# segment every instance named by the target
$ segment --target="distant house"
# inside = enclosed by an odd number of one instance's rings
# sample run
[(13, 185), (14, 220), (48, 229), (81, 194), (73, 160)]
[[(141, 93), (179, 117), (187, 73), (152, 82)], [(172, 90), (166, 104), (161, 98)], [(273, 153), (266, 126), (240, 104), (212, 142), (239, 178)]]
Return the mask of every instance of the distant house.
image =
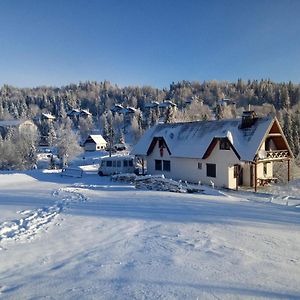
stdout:
[(223, 107), (229, 106), (230, 105), (234, 106), (236, 105), (235, 101), (234, 101), (230, 99), (224, 98), (219, 100), (218, 99), (217, 104)]
[(75, 121), (79, 121), (80, 118), (88, 118), (92, 116), (92, 115), (88, 110), (84, 109), (80, 110), (78, 109), (72, 109), (67, 112), (67, 116), (71, 119)]
[(98, 151), (105, 150), (106, 146), (107, 146), (107, 142), (105, 140), (102, 136), (103, 135), (89, 135), (88, 137), (83, 144), (85, 151)]
[(144, 107), (146, 108), (144, 109), (155, 109), (159, 106), (159, 102), (155, 101), (150, 101), (152, 102), (146, 103)]
[(49, 113), (42, 113), (41, 116), (41, 121), (51, 122), (55, 121), (56, 117)]
[(120, 104), (115, 104), (111, 109), (111, 110), (113, 114), (117, 113), (121, 113), (121, 111), (125, 108)]
[(37, 131), (37, 126), (30, 120), (21, 120), (13, 119), (11, 120), (6, 120), (0, 121), (0, 133), (2, 137), (3, 138), (4, 138), (8, 135), (10, 131), (14, 131), (16, 130), (20, 133), (25, 133), (30, 131), (35, 132)]
[(167, 177), (179, 180), (179, 179), (197, 183), (211, 184), (220, 187), (235, 189), (239, 186), (251, 186), (255, 188), (277, 179), (273, 178), (273, 163), (280, 161), (287, 161), (288, 169), (287, 176), (290, 180), (290, 160), (293, 156), (289, 146), (277, 119), (270, 116), (258, 118), (252, 110), (244, 113), (242, 119), (206, 121), (166, 124), (158, 124), (147, 131), (134, 148), (132, 153), (146, 161), (148, 174), (163, 174)]
[(92, 115), (88, 110), (84, 110), (84, 109), (80, 111), (79, 116), (85, 118), (91, 117)]
[(78, 109), (72, 109), (68, 111), (67, 114), (68, 117), (73, 118), (78, 117), (80, 114), (80, 110)]

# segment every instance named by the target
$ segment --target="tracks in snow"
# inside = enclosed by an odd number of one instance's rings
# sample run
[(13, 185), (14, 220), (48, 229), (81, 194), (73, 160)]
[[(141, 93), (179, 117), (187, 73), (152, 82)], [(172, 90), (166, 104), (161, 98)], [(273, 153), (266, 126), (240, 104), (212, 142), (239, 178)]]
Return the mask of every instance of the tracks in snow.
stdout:
[[(76, 188), (68, 188), (59, 189), (53, 192), (53, 196), (59, 199), (52, 206), (34, 209), (35, 210), (26, 210), (17, 212), (22, 216), (18, 219), (1, 223), (0, 224), (0, 242), (7, 240), (28, 240), (33, 238), (38, 232), (40, 230), (44, 228), (48, 225), (66, 208), (72, 203), (83, 202), (87, 200), (81, 193), (77, 192)], [(0, 250), (3, 249), (1, 246)]]

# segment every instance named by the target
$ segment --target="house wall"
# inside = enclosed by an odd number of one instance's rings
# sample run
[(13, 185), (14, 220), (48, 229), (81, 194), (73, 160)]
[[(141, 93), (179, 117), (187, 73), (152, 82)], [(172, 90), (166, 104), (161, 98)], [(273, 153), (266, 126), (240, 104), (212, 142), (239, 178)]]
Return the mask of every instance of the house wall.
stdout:
[[(253, 177), (253, 173), (251, 173), (251, 165), (254, 171), (254, 165), (253, 167), (251, 163), (247, 163), (243, 165), (243, 185), (247, 186), (251, 186), (251, 177), (252, 175)], [(253, 181), (254, 179), (254, 178), (252, 179)]]
[[(265, 175), (264, 172), (264, 163), (262, 162), (257, 164), (257, 171), (256, 169), (257, 174), (257, 178), (272, 178), (273, 176), (273, 162), (269, 162), (265, 163), (266, 165), (266, 169), (267, 173)], [(250, 163), (248, 164), (244, 164), (243, 169), (243, 184), (246, 186), (251, 186), (251, 176), (253, 176), (252, 180), (253, 186), (254, 184), (254, 176), (255, 168), (253, 164), (253, 170), (251, 174), (251, 165)]]
[[(164, 174), (166, 178), (171, 178), (177, 180), (185, 180), (197, 183), (200, 181), (205, 184), (211, 184), (211, 180), (215, 186), (221, 187), (236, 188), (236, 180), (234, 177), (234, 164), (238, 164), (240, 162), (232, 150), (219, 150), (219, 141), (207, 160), (192, 158), (187, 158), (171, 157), (165, 147), (162, 158), (157, 143), (154, 148), (152, 153), (147, 158), (147, 164), (148, 174)], [(170, 172), (155, 170), (155, 159), (160, 160), (171, 160), (171, 168)], [(216, 177), (207, 177), (207, 163), (216, 164)], [(202, 163), (202, 168), (198, 169), (198, 163)]]
[[(273, 163), (271, 162), (264, 163), (262, 162), (257, 164), (257, 178), (268, 178), (273, 177)], [(264, 172), (264, 164), (266, 164), (266, 175)]]
[(203, 179), (203, 183), (210, 183), (210, 180), (212, 180), (216, 186), (229, 188), (234, 189), (236, 188), (236, 178), (234, 178), (234, 165), (241, 163), (232, 149), (228, 150), (220, 150), (219, 147), (219, 142), (218, 142), (211, 154), (207, 159), (202, 162), (206, 163), (215, 163), (217, 166), (216, 174), (216, 178), (206, 177), (206, 165), (204, 170), (205, 174), (205, 178)]
[(37, 127), (32, 121), (28, 120), (20, 124), (19, 128), (19, 132), (23, 132), (25, 133), (29, 131), (34, 132), (38, 131), (37, 130)]
[(96, 143), (85, 143), (84, 146), (85, 151), (95, 151), (96, 149)]

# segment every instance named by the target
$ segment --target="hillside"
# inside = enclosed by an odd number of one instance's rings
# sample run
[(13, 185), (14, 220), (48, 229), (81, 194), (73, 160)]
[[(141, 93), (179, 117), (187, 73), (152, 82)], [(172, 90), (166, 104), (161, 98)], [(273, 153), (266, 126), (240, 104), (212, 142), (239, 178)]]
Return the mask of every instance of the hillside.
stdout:
[(183, 194), (135, 189), (131, 184), (112, 183), (107, 177), (99, 177), (87, 166), (90, 171), (81, 178), (61, 177), (59, 173), (46, 173), (38, 170), (27, 172), (1, 172), (0, 180), (0, 297), (4, 299), (40, 299), (44, 298), (59, 299), (233, 299), (299, 299), (300, 269), (299, 206), (300, 201), (294, 198), (287, 202), (287, 195), (299, 195), (299, 187), (296, 182), (287, 188), (281, 187), (264, 194), (255, 194), (248, 192), (208, 191), (204, 194)]

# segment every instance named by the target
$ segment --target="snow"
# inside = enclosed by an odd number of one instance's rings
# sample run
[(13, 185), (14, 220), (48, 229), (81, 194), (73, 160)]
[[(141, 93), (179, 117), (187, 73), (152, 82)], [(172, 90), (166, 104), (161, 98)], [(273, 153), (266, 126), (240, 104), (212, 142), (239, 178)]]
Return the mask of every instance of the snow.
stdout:
[[(258, 119), (251, 128), (240, 129), (241, 119), (204, 121), (180, 123), (159, 124), (148, 129), (138, 142), (134, 147), (132, 154), (143, 156), (146, 156), (150, 145), (154, 137), (163, 137), (173, 157), (197, 158), (201, 159), (212, 141), (215, 137), (219, 138), (228, 137), (239, 154), (242, 161), (253, 161), (256, 154), (266, 133), (269, 129), (275, 119), (269, 116)], [(192, 147), (189, 145), (195, 145)]]
[[(277, 186), (259, 193), (243, 191), (219, 191), (204, 187), (205, 193), (176, 193), (135, 188), (133, 184), (112, 182), (109, 177), (98, 177), (92, 167), (84, 166), (89, 171), (81, 178), (63, 178), (58, 172), (34, 170), (22, 173), (0, 172), (0, 298), (7, 299), (220, 299), (299, 299), (300, 269), (300, 209), (299, 205), (300, 183), (296, 181), (287, 186)], [(286, 204), (286, 199), (293, 199), (293, 203)]]

